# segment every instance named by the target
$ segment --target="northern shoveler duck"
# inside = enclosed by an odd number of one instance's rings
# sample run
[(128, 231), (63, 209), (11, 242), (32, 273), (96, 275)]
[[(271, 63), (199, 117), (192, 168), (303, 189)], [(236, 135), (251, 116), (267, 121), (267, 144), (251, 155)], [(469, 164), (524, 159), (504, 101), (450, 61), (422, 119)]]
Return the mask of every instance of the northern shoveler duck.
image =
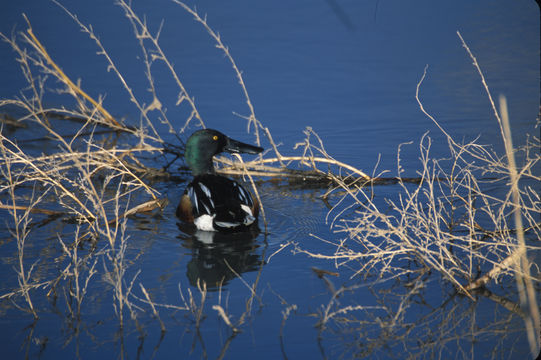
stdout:
[(235, 181), (216, 174), (213, 164), (213, 156), (222, 152), (258, 154), (263, 151), (263, 148), (243, 143), (232, 139), (218, 131), (210, 129), (198, 130), (190, 136), (186, 143), (185, 154), (185, 160), (194, 177), (186, 188), (176, 211), (177, 216), (182, 220), (188, 223), (194, 223), (198, 230), (231, 232), (245, 230), (257, 220), (259, 205), (252, 197), (250, 192), (244, 189), (240, 184)]

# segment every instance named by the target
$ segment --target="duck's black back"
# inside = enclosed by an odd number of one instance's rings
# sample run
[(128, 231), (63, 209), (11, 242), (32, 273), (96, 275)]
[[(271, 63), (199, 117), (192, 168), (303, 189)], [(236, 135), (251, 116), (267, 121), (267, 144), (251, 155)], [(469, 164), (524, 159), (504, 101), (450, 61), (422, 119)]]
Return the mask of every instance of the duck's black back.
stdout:
[[(183, 196), (188, 198), (191, 207), (191, 211), (194, 221), (204, 215), (208, 215), (214, 218), (213, 223), (215, 230), (223, 231), (234, 230), (251, 225), (257, 217), (258, 208), (254, 203), (251, 194), (235, 181), (222, 176), (211, 174), (197, 175), (193, 180), (186, 188)], [(244, 209), (241, 204), (250, 209), (251, 214)]]

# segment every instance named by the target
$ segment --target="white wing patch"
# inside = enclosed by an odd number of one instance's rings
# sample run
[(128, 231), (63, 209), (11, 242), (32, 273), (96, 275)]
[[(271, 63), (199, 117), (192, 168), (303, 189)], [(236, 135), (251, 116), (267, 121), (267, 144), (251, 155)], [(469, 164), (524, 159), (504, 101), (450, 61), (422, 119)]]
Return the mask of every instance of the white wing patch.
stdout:
[(241, 204), (241, 208), (246, 212), (246, 216), (244, 218), (243, 224), (247, 226), (252, 224), (256, 219), (253, 215), (251, 208), (244, 204)]
[[(214, 203), (212, 199), (212, 195), (210, 189), (202, 183), (198, 183), (199, 186), (202, 191), (204, 192), (212, 207), (213, 208), (215, 207)], [(205, 205), (205, 207), (207, 210), (207, 212), (211, 213), (207, 207)]]
[(229, 229), (237, 227), (239, 224), (240, 223), (236, 223), (226, 222), (216, 221), (216, 225), (222, 228), (227, 228)]
[(200, 216), (194, 220), (194, 223), (198, 229), (205, 231), (217, 231), (214, 229), (213, 222), (214, 216), (206, 215), (206, 214)]
[(244, 204), (239, 205), (241, 206), (242, 210), (244, 210), (249, 216), (253, 216), (253, 215), (252, 211), (250, 207)]
[(239, 199), (242, 203), (245, 203), (251, 205), (252, 203), (250, 195), (246, 192), (244, 188), (237, 183), (235, 181), (234, 186), (238, 191)]

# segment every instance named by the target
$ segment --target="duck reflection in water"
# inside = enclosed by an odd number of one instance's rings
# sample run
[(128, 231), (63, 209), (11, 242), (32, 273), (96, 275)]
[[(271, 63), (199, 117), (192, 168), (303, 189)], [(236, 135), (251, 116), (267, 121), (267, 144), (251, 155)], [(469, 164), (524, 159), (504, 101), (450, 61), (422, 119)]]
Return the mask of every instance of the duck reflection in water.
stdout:
[(225, 285), (232, 279), (245, 272), (258, 270), (262, 263), (261, 256), (259, 252), (260, 245), (256, 244), (255, 240), (260, 232), (256, 226), (252, 227), (247, 231), (231, 233), (211, 232), (198, 230), (191, 226), (179, 222), (178, 226), (181, 231), (180, 237), (186, 247), (190, 248), (192, 252), (192, 258), (187, 265), (187, 277), (192, 286), (205, 282), (209, 291), (217, 290), (221, 286)]

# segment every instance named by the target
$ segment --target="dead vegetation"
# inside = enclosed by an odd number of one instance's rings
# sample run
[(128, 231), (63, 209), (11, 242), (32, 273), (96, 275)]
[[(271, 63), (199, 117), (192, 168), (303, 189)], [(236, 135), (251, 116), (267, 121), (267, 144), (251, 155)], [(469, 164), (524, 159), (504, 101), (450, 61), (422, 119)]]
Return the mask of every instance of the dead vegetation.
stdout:
[[(145, 20), (139, 17), (127, 2), (120, 0), (118, 4), (131, 25), (140, 46), (150, 97), (139, 97), (124, 77), (91, 26), (84, 23), (60, 3), (55, 2), (80, 28), (97, 47), (99, 56), (105, 58), (109, 72), (113, 72), (126, 92), (128, 100), (136, 106), (140, 115), (139, 125), (128, 124), (112, 115), (103, 104), (102, 97), (94, 98), (65, 72), (57, 60), (53, 59), (25, 16), (26, 29), (9, 37), (4, 34), (0, 36), (15, 52), (17, 61), (28, 85), (16, 98), (0, 100), (0, 108), (4, 113), (0, 138), (0, 169), (3, 179), (0, 183), (0, 209), (12, 218), (7, 222), (17, 243), (18, 263), (16, 270), (19, 287), (0, 295), (0, 299), (9, 299), (18, 307), (40, 317), (31, 297), (44, 293), (50, 298), (64, 297), (72, 319), (78, 319), (88, 295), (88, 287), (98, 276), (111, 286), (114, 309), (121, 329), (125, 328), (126, 314), (143, 334), (137, 312), (147, 311), (159, 322), (162, 332), (167, 331), (159, 310), (183, 311), (192, 315), (196, 329), (205, 317), (207, 284), (199, 283), (200, 300), (189, 290), (179, 289), (180, 300), (179, 304), (162, 304), (154, 302), (152, 295), (138, 279), (139, 270), (128, 278), (127, 273), (131, 260), (126, 256), (129, 240), (127, 222), (129, 216), (159, 212), (167, 203), (167, 199), (153, 187), (154, 183), (181, 176), (185, 168), (180, 165), (180, 174), (171, 165), (183, 156), (182, 141), (189, 129), (205, 126), (194, 100), (181, 81), (181, 77), (161, 48), (159, 40), (161, 29), (152, 35)], [(222, 173), (243, 175), (254, 184), (253, 176), (280, 177), (291, 181), (328, 183), (333, 180), (329, 171), (319, 170), (319, 165), (348, 169), (365, 180), (370, 178), (360, 171), (333, 159), (325, 152), (321, 139), (310, 129), (306, 130), (306, 141), (298, 145), (302, 148), (302, 155), (293, 157), (281, 156), (268, 129), (257, 120), (241, 73), (228, 50), (219, 37), (195, 11), (182, 3), (176, 2), (202, 24), (230, 62), (243, 90), (250, 113), (245, 119), (258, 144), (266, 138), (275, 155), (244, 163), (224, 158), (217, 159)], [(35, 264), (26, 264), (25, 250), (36, 235), (39, 225), (56, 221), (65, 222), (70, 230), (59, 232), (55, 238), (63, 252), (54, 259), (62, 267), (56, 277), (38, 280), (34, 275)], [(169, 121), (152, 74), (157, 63), (165, 66), (178, 89), (176, 106), (187, 109), (188, 115), (182, 126), (175, 126)], [(229, 311), (227, 305), (220, 302), (211, 306), (234, 333), (238, 333), (251, 314), (253, 301), (258, 299), (257, 280), (252, 284), (245, 283), (249, 291), (244, 312), (235, 318)], [(72, 107), (47, 107), (47, 96), (50, 92), (64, 96), (66, 104), (76, 104)], [(10, 136), (12, 130), (31, 130), (38, 135), (28, 142)], [(156, 129), (156, 124), (163, 125), (178, 139), (178, 143), (167, 143)], [(320, 147), (310, 144), (311, 136), (317, 139)], [(46, 152), (35, 145), (46, 142)], [(41, 219), (37, 223), (31, 215)], [(258, 196), (256, 185), (253, 192)]]
[[(0, 134), (0, 210), (10, 213), (9, 226), (18, 248), (18, 263), (15, 270), (19, 286), (0, 298), (9, 298), (22, 309), (40, 317), (32, 299), (33, 290), (46, 288), (48, 296), (56, 296), (62, 287), (75, 319), (79, 316), (90, 283), (100, 271), (113, 289), (113, 304), (122, 329), (126, 313), (137, 324), (139, 311), (146, 311), (159, 321), (162, 332), (167, 330), (159, 314), (163, 309), (190, 313), (197, 329), (205, 316), (207, 284), (198, 283), (199, 299), (189, 290), (179, 289), (179, 304), (158, 304), (137, 277), (126, 278), (127, 217), (138, 213), (159, 211), (168, 200), (152, 187), (155, 180), (176, 176), (170, 165), (182, 156), (181, 140), (189, 129), (205, 126), (195, 102), (161, 47), (159, 40), (161, 27), (154, 35), (126, 1), (118, 0), (139, 42), (151, 99), (141, 99), (126, 81), (94, 31), (62, 5), (58, 4), (95, 44), (140, 114), (140, 124), (126, 124), (112, 116), (102, 103), (88, 94), (62, 70), (56, 60), (52, 59), (27, 19), (27, 30), (10, 37), (0, 35), (14, 50), (28, 86), (17, 98), (0, 100), (0, 109), (8, 114), (21, 113), (17, 118), (4, 114)], [(255, 188), (253, 177), (277, 179), (324, 185), (328, 190), (323, 196), (341, 194), (329, 215), (330, 225), (337, 235), (337, 239), (322, 239), (333, 248), (328, 254), (315, 253), (296, 243), (294, 251), (333, 261), (337, 268), (346, 267), (359, 277), (380, 273), (379, 282), (404, 276), (423, 276), (428, 271), (438, 272), (461, 293), (473, 298), (471, 292), (506, 275), (516, 278), (532, 353), (539, 345), (539, 314), (532, 283), (539, 281), (539, 268), (527, 258), (530, 251), (539, 250), (541, 201), (539, 197), (539, 138), (532, 138), (524, 148), (514, 149), (511, 143), (505, 101), (500, 99), (501, 109), (497, 111), (479, 66), (463, 40), (463, 44), (474, 61), (491, 101), (507, 150), (504, 157), (475, 142), (457, 143), (424, 108), (419, 95), (424, 74), (416, 89), (420, 110), (433, 121), (447, 137), (449, 153), (446, 159), (435, 159), (430, 152), (432, 139), (426, 134), (419, 143), (421, 165), (416, 178), (403, 178), (398, 147), (396, 176), (371, 175), (332, 158), (326, 151), (321, 138), (310, 128), (305, 129), (305, 139), (295, 147), (298, 156), (282, 156), (268, 129), (256, 117), (242, 74), (221, 38), (194, 9), (174, 0), (203, 26), (231, 64), (245, 96), (249, 114), (243, 117), (258, 146), (264, 142), (273, 150), (250, 162), (219, 157), (217, 166), (222, 173), (246, 176)], [(33, 234), (32, 213), (54, 221), (59, 218), (76, 225), (71, 237), (57, 236), (63, 252), (57, 259), (64, 266), (57, 278), (36, 280), (33, 276), (35, 265), (25, 263), (25, 250)], [(165, 65), (178, 90), (176, 106), (186, 108), (189, 114), (182, 126), (175, 126), (169, 121), (152, 74), (155, 63)], [(245, 283), (249, 293), (244, 312), (235, 318), (224, 303), (213, 304), (212, 308), (232, 331), (232, 337), (224, 344), (223, 355), (232, 338), (241, 331), (252, 311), (253, 301), (257, 299), (258, 276), (254, 284)], [(7, 127), (23, 127), (44, 135), (41, 139), (54, 143), (54, 153), (46, 154), (5, 135)], [(322, 329), (328, 323), (360, 311), (377, 310), (363, 306), (337, 307), (337, 299), (346, 289), (332, 290), (332, 299), (321, 311), (319, 325)], [(48, 108), (44, 100), (51, 82), (76, 106), (72, 108)], [(378, 198), (374, 185), (394, 183), (399, 193), (395, 200)], [(179, 140), (178, 144), (167, 143), (156, 129), (158, 123), (166, 126)], [(99, 244), (94, 251), (81, 254), (80, 247), (84, 243)], [(160, 169), (150, 166), (157, 157), (168, 158)], [(282, 328), (297, 304), (286, 307)], [(405, 310), (403, 306), (392, 315), (396, 325)], [(68, 135), (60, 131), (67, 122), (74, 131)], [(497, 195), (487, 188), (494, 186), (506, 191)], [(410, 293), (417, 292), (422, 284), (416, 281)], [(518, 152), (523, 161), (520, 166), (514, 162)], [(266, 227), (265, 211), (262, 206), (262, 216)]]
[[(464, 143), (456, 142), (424, 107), (420, 98), (420, 90), (427, 68), (417, 86), (416, 98), (421, 110), (446, 135), (449, 151), (447, 158), (437, 159), (430, 153), (432, 140), (426, 133), (419, 142), (420, 165), (418, 172), (419, 180), (415, 182), (405, 181), (401, 178), (400, 146), (398, 150), (396, 176), (399, 193), (398, 200), (379, 199), (375, 190), (366, 184), (353, 184), (335, 179), (344, 195), (338, 203), (348, 204), (331, 210), (331, 227), (343, 237), (336, 239), (321, 239), (334, 249), (328, 253), (315, 253), (296, 243), (296, 250), (312, 257), (332, 260), (337, 268), (354, 269), (353, 276), (367, 278), (376, 275), (379, 283), (405, 277), (421, 277), (427, 272), (435, 271), (455, 287), (458, 292), (474, 299), (473, 292), (505, 277), (516, 278), (520, 303), (513, 306), (527, 310), (520, 313), (525, 322), (531, 353), (536, 355), (539, 350), (540, 318), (534, 286), (539, 280), (539, 268), (531, 254), (539, 253), (541, 234), (541, 199), (539, 193), (541, 158), (538, 151), (541, 145), (538, 137), (531, 138), (525, 147), (518, 149), (513, 148), (505, 97), (500, 97), (500, 111), (496, 106), (478, 63), (459, 33), (457, 33), (479, 74), (493, 108), (496, 120), (500, 128), (506, 151), (505, 156), (499, 156), (489, 147), (478, 144), (476, 140)], [(320, 323), (325, 324), (336, 314), (347, 313), (356, 310), (371, 310), (361, 305), (358, 309), (344, 308), (330, 313), (326, 309)], [(514, 159), (518, 157), (523, 160), (520, 168)], [(501, 190), (497, 193), (493, 192), (495, 187)]]

